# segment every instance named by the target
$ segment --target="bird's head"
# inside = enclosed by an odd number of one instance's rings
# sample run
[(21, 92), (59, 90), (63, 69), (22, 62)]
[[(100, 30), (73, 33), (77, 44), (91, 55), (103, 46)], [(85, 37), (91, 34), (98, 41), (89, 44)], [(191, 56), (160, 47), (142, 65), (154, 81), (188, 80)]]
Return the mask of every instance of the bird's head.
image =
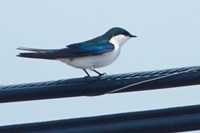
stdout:
[(116, 27), (115, 27), (111, 29), (104, 34), (108, 39), (110, 43), (119, 45), (120, 46), (121, 46), (129, 39), (133, 37), (138, 37), (134, 35), (133, 35), (126, 30), (122, 28)]

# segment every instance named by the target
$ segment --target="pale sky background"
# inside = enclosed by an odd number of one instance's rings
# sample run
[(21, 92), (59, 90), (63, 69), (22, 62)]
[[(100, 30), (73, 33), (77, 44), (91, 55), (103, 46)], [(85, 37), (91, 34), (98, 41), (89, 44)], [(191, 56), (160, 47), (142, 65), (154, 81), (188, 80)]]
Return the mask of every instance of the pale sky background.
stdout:
[[(102, 34), (112, 27), (119, 26), (124, 28), (139, 37), (130, 40), (123, 46), (121, 54), (116, 62), (107, 67), (97, 70), (110, 74), (114, 74), (141, 71), (171, 68), (200, 65), (199, 55), (200, 55), (200, 0), (120, 0), (70, 0), (0, 0), (0, 53), (1, 67), (0, 72), (1, 76), (0, 80), (0, 84), (4, 85), (64, 79), (86, 76), (83, 71), (76, 69), (56, 61), (38, 60), (19, 58), (15, 56), (18, 52), (16, 48), (20, 46), (42, 48), (61, 48), (69, 44), (87, 40)], [(23, 102), (4, 103), (0, 105), (0, 125), (17, 124), (22, 123), (64, 119), (127, 112), (189, 105), (200, 104), (200, 86), (193, 86), (191, 87), (182, 87), (170, 89), (127, 93), (90, 97), (63, 98), (50, 100), (42, 100)]]

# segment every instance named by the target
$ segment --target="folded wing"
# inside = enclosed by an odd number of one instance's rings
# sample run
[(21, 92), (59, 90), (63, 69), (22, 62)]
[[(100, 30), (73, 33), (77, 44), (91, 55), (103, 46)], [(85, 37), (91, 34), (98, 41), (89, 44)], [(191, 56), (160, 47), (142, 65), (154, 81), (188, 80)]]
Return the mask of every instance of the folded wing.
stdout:
[(18, 53), (20, 54), (16, 56), (23, 57), (32, 58), (49, 59), (69, 58), (80, 57), (89, 56), (93, 56), (103, 54), (111, 51), (115, 48), (114, 47), (111, 43), (107, 42), (103, 42), (105, 43), (86, 43), (79, 43), (70, 45), (65, 48), (61, 49), (44, 49), (26, 48), (18, 48), (19, 50), (23, 50), (28, 51), (30, 52)]

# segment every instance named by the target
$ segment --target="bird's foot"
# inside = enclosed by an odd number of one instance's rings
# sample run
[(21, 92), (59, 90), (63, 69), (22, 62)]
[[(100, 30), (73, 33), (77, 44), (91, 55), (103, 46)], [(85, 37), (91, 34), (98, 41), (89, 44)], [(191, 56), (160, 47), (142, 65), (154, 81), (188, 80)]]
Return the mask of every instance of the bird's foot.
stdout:
[(84, 77), (84, 79), (88, 79), (91, 78), (90, 74), (88, 73), (86, 69), (81, 69), (88, 75)]
[(101, 73), (97, 71), (95, 69), (91, 70), (99, 75), (99, 77), (105, 76), (107, 74), (105, 73)]
[(101, 77), (107, 75), (106, 73), (99, 73), (99, 77)]
[(90, 77), (92, 76), (88, 76), (88, 75), (83, 78), (86, 79), (92, 78)]

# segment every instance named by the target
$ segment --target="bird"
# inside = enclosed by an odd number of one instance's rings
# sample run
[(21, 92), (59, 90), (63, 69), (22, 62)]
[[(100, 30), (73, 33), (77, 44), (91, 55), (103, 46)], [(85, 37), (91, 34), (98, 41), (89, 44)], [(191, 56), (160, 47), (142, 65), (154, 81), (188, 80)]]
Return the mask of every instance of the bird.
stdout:
[(126, 30), (120, 27), (113, 27), (105, 33), (104, 34), (90, 40), (78, 43), (74, 43), (66, 46), (66, 47), (58, 49), (41, 49), (33, 48), (19, 47), (16, 49), (27, 51), (25, 52), (20, 53), (16, 56), (21, 57), (29, 58), (42, 59), (57, 60), (76, 68), (82, 69), (86, 74), (87, 76), (85, 77), (91, 77), (88, 71), (89, 70), (90, 70), (96, 73), (99, 77), (107, 74), (105, 73), (101, 73), (95, 69), (107, 66), (114, 62), (120, 54), (121, 48), (125, 42), (131, 38), (138, 37), (135, 35), (133, 35)]

